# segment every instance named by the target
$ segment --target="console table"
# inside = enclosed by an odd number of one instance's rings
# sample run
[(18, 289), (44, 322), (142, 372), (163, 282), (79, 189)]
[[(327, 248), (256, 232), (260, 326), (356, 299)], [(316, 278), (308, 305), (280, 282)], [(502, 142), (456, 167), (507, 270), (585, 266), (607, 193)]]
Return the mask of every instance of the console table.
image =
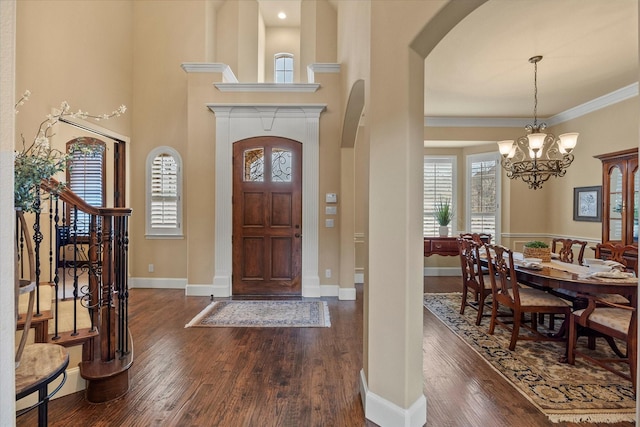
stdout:
[(424, 257), (428, 257), (432, 255), (453, 256), (459, 255), (459, 250), (457, 241), (457, 237), (424, 237)]

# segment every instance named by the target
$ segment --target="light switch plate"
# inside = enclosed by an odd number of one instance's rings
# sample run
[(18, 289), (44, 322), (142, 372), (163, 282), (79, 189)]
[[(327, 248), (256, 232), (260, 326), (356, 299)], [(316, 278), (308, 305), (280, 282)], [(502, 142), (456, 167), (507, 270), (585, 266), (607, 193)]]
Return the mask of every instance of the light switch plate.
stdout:
[(335, 206), (326, 206), (325, 209), (325, 213), (328, 215), (336, 215), (337, 213), (337, 207)]
[(325, 222), (325, 227), (328, 228), (333, 228), (334, 226), (334, 220), (332, 219), (326, 219)]
[(337, 203), (337, 194), (335, 193), (326, 193), (326, 203)]

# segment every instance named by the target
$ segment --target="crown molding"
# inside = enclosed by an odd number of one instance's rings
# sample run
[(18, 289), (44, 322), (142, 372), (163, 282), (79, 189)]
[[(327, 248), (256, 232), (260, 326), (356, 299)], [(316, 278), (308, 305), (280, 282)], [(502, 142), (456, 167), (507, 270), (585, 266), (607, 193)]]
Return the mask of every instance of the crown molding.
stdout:
[(549, 117), (545, 123), (549, 126), (556, 125), (585, 115), (590, 113), (607, 107), (634, 97), (639, 95), (639, 89), (638, 82), (634, 83), (612, 92), (572, 108), (553, 116)]
[[(617, 90), (547, 118), (539, 118), (539, 122), (543, 122), (550, 126), (556, 125), (585, 115), (637, 96), (639, 93), (639, 86), (637, 82)], [(441, 117), (425, 116), (424, 121), (424, 127), (516, 127), (521, 128), (531, 123), (531, 118), (493, 118), (471, 117)]]
[(320, 86), (320, 84), (312, 83), (214, 83), (215, 87), (222, 92), (294, 92), (309, 93), (316, 92)]
[(508, 127), (516, 127), (520, 128), (526, 126), (530, 121), (530, 119), (520, 118), (503, 118), (461, 117), (425, 117), (424, 124), (427, 127)]
[(310, 64), (307, 68), (315, 73), (338, 73), (341, 71), (341, 67), (339, 63), (316, 63)]
[(185, 72), (192, 73), (221, 73), (223, 76), (223, 81), (229, 83), (237, 83), (238, 81), (235, 75), (231, 69), (227, 64), (221, 63), (199, 63), (194, 62), (190, 63), (182, 63), (181, 67)]
[(340, 64), (336, 63), (315, 63), (307, 66), (307, 78), (309, 83), (315, 82), (315, 73), (338, 73), (342, 70)]

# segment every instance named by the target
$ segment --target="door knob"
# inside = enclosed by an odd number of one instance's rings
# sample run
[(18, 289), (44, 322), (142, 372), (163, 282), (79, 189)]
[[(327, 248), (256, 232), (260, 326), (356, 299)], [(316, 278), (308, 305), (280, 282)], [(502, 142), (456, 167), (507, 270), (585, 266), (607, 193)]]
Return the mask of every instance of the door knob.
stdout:
[(299, 238), (303, 236), (299, 233), (295, 233), (294, 237), (295, 236), (297, 238)]

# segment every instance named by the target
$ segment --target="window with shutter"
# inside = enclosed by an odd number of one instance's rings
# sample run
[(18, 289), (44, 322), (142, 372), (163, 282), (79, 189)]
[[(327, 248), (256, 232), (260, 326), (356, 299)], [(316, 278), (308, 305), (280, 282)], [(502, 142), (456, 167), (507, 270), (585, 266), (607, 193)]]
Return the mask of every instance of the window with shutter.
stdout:
[(148, 199), (147, 208), (147, 221), (146, 232), (147, 236), (182, 236), (181, 217), (181, 160), (178, 152), (168, 147), (159, 147), (150, 153), (147, 162), (147, 195)]
[[(92, 138), (82, 138), (81, 144), (92, 145), (101, 145), (103, 149), (87, 153), (82, 151), (73, 151), (72, 147), (80, 141), (74, 140), (67, 142), (67, 152), (71, 152), (71, 157), (67, 171), (67, 187), (90, 205), (97, 207), (105, 207), (105, 170), (106, 166), (105, 159), (105, 142)], [(77, 215), (71, 212), (67, 213), (72, 229), (77, 229), (78, 235), (88, 235), (90, 223), (90, 219), (88, 214), (78, 211)]]
[[(423, 224), (423, 230), (424, 236), (439, 236), (439, 225), (435, 217), (435, 205), (438, 200), (450, 200), (453, 212), (457, 212), (456, 205), (456, 158), (451, 156), (444, 157), (428, 156), (424, 157)], [(455, 220), (453, 220), (451, 226), (455, 226)]]
[(497, 154), (491, 153), (487, 154), (468, 155), (467, 160), (467, 230), (470, 232), (492, 234), (494, 240), (498, 238), (499, 230), (499, 220), (500, 180), (500, 163)]

